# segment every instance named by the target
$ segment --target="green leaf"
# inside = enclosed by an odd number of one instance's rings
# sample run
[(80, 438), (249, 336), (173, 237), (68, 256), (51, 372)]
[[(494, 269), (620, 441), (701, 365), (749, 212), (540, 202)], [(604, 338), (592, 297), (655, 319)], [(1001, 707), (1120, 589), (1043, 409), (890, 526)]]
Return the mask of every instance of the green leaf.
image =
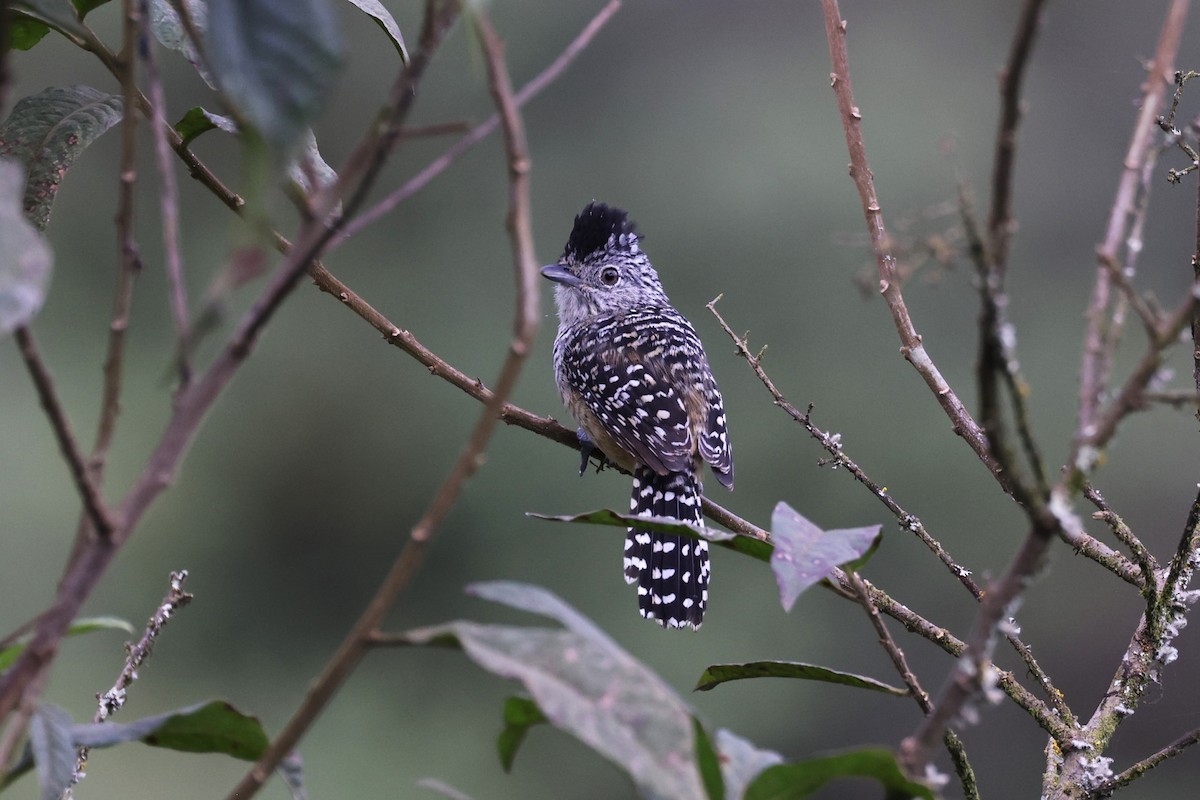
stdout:
[(775, 544), (775, 550), (771, 557), (771, 565), (776, 577), (784, 610), (790, 611), (800, 593), (830, 575), (838, 565), (860, 558), (871, 549), (880, 533), (881, 526), (877, 525), (854, 529), (824, 531), (782, 501), (776, 505), (772, 518), (772, 538)]
[(601, 633), (592, 622), (545, 589), (509, 582), (478, 584), (471, 587), (472, 594), (567, 621), (568, 629), (512, 626), (461, 621), (410, 631), (401, 638), (412, 645), (444, 644), (449, 636), (472, 660), (491, 673), (520, 681), (548, 720), (627, 771), (643, 795), (666, 798), (695, 798), (703, 795), (689, 707), (664, 681)]
[(904, 775), (891, 751), (884, 749), (862, 749), (797, 763), (773, 766), (762, 772), (750, 785), (745, 794), (745, 800), (797, 800), (808, 797), (834, 779), (842, 777), (855, 777), (875, 780), (884, 788), (889, 798), (918, 798), (933, 800), (934, 794), (927, 786), (909, 780)]
[(409, 55), (401, 32), (398, 25), (392, 16), (379, 0), (347, 0), (352, 4), (373, 18), (376, 22), (385, 32), (397, 50), (404, 65), (409, 65)]
[(49, 219), (51, 207), (62, 179), (76, 159), (93, 141), (118, 122), (122, 116), (122, 98), (85, 86), (53, 87), (18, 101), (9, 116), (0, 127), (0, 155), (15, 159), (25, 167), (27, 175), (23, 206), (30, 220), (40, 230), (44, 230)]
[(773, 550), (772, 544), (754, 537), (715, 530), (707, 527), (701, 528), (669, 518), (633, 516), (608, 509), (602, 509), (575, 515), (549, 515), (527, 512), (527, 516), (548, 521), (614, 526), (625, 528), (634, 525), (647, 530), (688, 536), (709, 541), (718, 546), (741, 553), (765, 562), (770, 561)]
[(720, 765), (720, 761), (712, 742), (700, 721), (693, 716), (692, 722), (697, 762), (701, 778), (708, 800), (724, 800), (726, 791)]
[[(0, 158), (0, 242), (4, 243), (0, 251), (0, 336), (7, 335), (18, 327), (28, 324), (40, 310), (46, 298), (52, 270), (53, 258), (50, 248), (40, 233), (27, 218), (22, 206), (26, 175), (20, 164), (8, 159)], [(4, 667), (4, 659), (9, 647), (0, 651), (0, 670)]]
[(95, 0), (88, 2), (65, 0), (11, 0), (9, 7), (13, 13), (11, 45), (16, 49), (28, 50), (38, 43), (52, 28), (75, 40), (85, 40), (90, 37), (81, 20), (83, 13), (101, 4), (107, 0)]
[(898, 696), (908, 696), (909, 691), (876, 680), (872, 678), (838, 671), (815, 665), (797, 662), (777, 661), (757, 661), (738, 664), (717, 664), (708, 666), (701, 675), (695, 688), (698, 691), (707, 691), (723, 683), (736, 680), (767, 677), (805, 679), (838, 684), (881, 692)]
[(535, 725), (548, 722), (548, 720), (534, 701), (526, 697), (512, 696), (505, 700), (503, 712), (504, 727), (498, 737), (497, 746), (501, 762), (505, 772), (511, 772), (516, 755), (529, 729)]
[(198, 136), (206, 132), (217, 129), (230, 133), (237, 133), (237, 122), (229, 117), (213, 113), (201, 107), (193, 107), (174, 126), (181, 137), (184, 145), (187, 145)]
[[(66, 635), (73, 636), (103, 630), (121, 630), (131, 635), (135, 633), (134, 627), (127, 621), (113, 617), (87, 617), (77, 619), (68, 627)], [(32, 638), (32, 634), (28, 634), (17, 639), (10, 645), (0, 650), (0, 671), (5, 670), (14, 663)]]
[(212, 701), (149, 717), (129, 723), (112, 723), (79, 725), (73, 730), (76, 744), (91, 747), (106, 747), (138, 739), (149, 745), (185, 752), (202, 753), (219, 753), (249, 761), (257, 760), (267, 748), (269, 741), (260, 721), (255, 717), (242, 713), (226, 701)]
[(254, 127), (281, 160), (288, 156), (324, 106), (342, 61), (342, 46), (337, 33), (337, 18), (327, 0), (209, 0), (208, 30), (206, 37), (208, 64), (221, 91), (238, 112), (238, 118)]
[(73, 721), (69, 713), (63, 709), (50, 704), (42, 703), (35, 710), (29, 724), (29, 743), (33, 756), (42, 800), (59, 800), (73, 779), (77, 761), (77, 753), (71, 736)]

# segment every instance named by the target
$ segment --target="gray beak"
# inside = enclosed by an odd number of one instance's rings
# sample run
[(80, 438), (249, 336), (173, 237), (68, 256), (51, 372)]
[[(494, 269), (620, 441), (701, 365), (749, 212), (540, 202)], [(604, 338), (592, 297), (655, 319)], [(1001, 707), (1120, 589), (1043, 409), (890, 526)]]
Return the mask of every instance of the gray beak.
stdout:
[(556, 264), (546, 266), (541, 269), (541, 274), (551, 281), (569, 286), (576, 287), (581, 286), (583, 282), (564, 267)]

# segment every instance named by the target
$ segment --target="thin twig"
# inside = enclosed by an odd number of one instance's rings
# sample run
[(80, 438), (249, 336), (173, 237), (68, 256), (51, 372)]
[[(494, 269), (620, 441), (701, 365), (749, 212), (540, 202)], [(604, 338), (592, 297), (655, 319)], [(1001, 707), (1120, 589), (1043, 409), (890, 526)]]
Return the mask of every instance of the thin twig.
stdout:
[(804, 412), (799, 411), (781, 392), (762, 366), (760, 358), (751, 352), (746, 338), (738, 336), (716, 308), (716, 303), (722, 298), (718, 297), (709, 302), (706, 306), (735, 345), (735, 350), (748, 364), (772, 397), (775, 404), (803, 427), (832, 457), (834, 466), (843, 468), (880, 500), (898, 520), (904, 530), (915, 534), (977, 601), (983, 592), (971, 577), (971, 571), (958, 564), (938, 541), (931, 536), (919, 518), (905, 510), (883, 487), (868, 476), (865, 471), (843, 451), (840, 435), (832, 435), (816, 426), (811, 419), (812, 405)]
[(150, 126), (161, 187), (159, 201), (162, 217), (162, 229), (164, 256), (171, 308), (178, 339), (180, 383), (184, 387), (191, 381), (190, 352), (191, 329), (179, 236), (178, 190), (171, 151), (165, 131), (170, 126), (167, 121), (167, 106), (155, 52), (155, 43), (149, 29), (149, 0), (138, 0), (139, 7), (141, 51), (145, 67), (152, 118)]
[[(122, 522), (110, 537), (90, 538), (73, 556), (61, 580), (55, 602), (40, 619), (34, 637), (13, 666), (0, 677), (0, 719), (7, 715), (50, 664), (69, 622), (98, 583), (120, 546), (128, 539), (151, 504), (171, 482), (204, 417), (246, 359), (262, 331), (337, 227), (338, 220), (328, 218), (340, 192), (353, 185), (353, 192), (344, 204), (348, 211), (361, 202), (392, 147), (397, 132), (411, 106), (420, 75), (451, 24), (452, 13), (435, 1), (437, 12), (429, 16), (421, 52), (393, 86), (391, 111), (383, 115), (386, 124), (375, 126), (351, 156), (333, 192), (327, 188), (314, 205), (319, 214), (302, 227), (297, 246), (293, 248), (206, 372), (177, 395), (172, 415), (145, 467), (122, 502), (117, 518)], [(97, 53), (103, 52), (103, 45), (96, 44)], [(123, 187), (128, 173), (122, 171)]]
[[(155, 643), (163, 628), (179, 609), (187, 605), (194, 597), (182, 588), (188, 577), (187, 570), (170, 573), (168, 592), (148, 621), (141, 637), (135, 644), (126, 644), (126, 659), (118, 677), (110, 688), (97, 696), (97, 709), (93, 717), (93, 723), (103, 723), (122, 708), (127, 698), (128, 688), (139, 678), (139, 671), (152, 652)], [(77, 784), (86, 771), (89, 748), (84, 746), (79, 749), (76, 768), (71, 785)]]
[[(840, 435), (832, 435), (815, 426), (811, 420), (812, 405), (802, 414), (786, 399), (763, 368), (759, 357), (751, 353), (745, 337), (738, 337), (715, 307), (719, 297), (708, 303), (707, 307), (733, 341), (737, 352), (744, 358), (771, 395), (775, 403), (804, 428), (833, 457), (832, 462), (835, 466), (843, 468), (877, 497), (899, 521), (902, 529), (916, 535), (971, 594), (977, 602), (983, 597), (983, 591), (971, 577), (971, 571), (957, 563), (939, 542), (930, 535), (919, 518), (905, 510), (886, 489), (869, 477), (843, 450)], [(1053, 684), (1048, 675), (1035, 659), (1030, 649), (1014, 631), (1007, 631), (1006, 637), (1020, 657), (1062, 719), (1073, 725), (1075, 719), (1062, 694)]]
[(506, 397), (513, 389), (529, 352), (538, 323), (537, 260), (533, 250), (528, 182), (529, 161), (523, 126), (514, 100), (499, 39), (484, 12), (477, 11), (475, 21), (487, 61), (490, 88), (501, 113), (505, 135), (510, 185), (508, 223), (514, 255), (517, 292), (513, 339), (495, 388), (458, 460), (420, 520), (412, 528), (410, 536), (391, 569), (357, 623), (312, 686), (299, 707), (266, 752), (229, 795), (230, 800), (247, 800), (260, 789), (267, 777), (305, 733), (337, 689), (369, 650), (384, 618), (422, 563), (441, 521), (455, 503), (463, 486), (480, 464), (480, 456), (490, 440)]
[(896, 671), (908, 688), (909, 692), (924, 714), (929, 715), (933, 709), (928, 693), (922, 688), (916, 676), (908, 665), (906, 657), (893, 638), (881, 618), (878, 610), (871, 600), (870, 594), (862, 580), (855, 570), (849, 569), (845, 571), (845, 577), (867, 615), (879, 638), (879, 642), (891, 660)]
[(1200, 742), (1200, 728), (1196, 728), (1152, 755), (1138, 762), (1115, 776), (1096, 792), (1098, 797), (1106, 797), (1116, 790), (1128, 785), (1147, 772), (1167, 760), (1179, 755), (1189, 747)]
[(86, 514), (97, 532), (104, 537), (109, 537), (117, 526), (116, 522), (88, 468), (86, 459), (79, 447), (73, 430), (51, 376), (42, 359), (29, 328), (22, 326), (14, 330), (14, 336), (23, 359), (29, 371), (41, 403), (50, 421), (51, 426), (83, 502)]
[[(493, 114), (457, 141), (440, 156), (383, 199), (348, 222), (337, 236), (329, 243), (328, 251), (334, 250), (346, 240), (389, 213), (398, 205), (421, 190), (465, 153), (490, 135), (501, 123), (499, 112)], [(516, 93), (515, 100), (519, 109), (556, 79), (590, 43), (621, 6), (621, 0), (611, 1), (592, 19), (554, 61)]]
[(994, 270), (1002, 286), (1006, 272), (1008, 247), (1013, 230), (1012, 199), (1012, 182), (1017, 130), (1021, 117), (1021, 86), (1032, 49), (1044, 0), (1026, 0), (1013, 39), (1008, 60), (1000, 76), (1001, 113), (996, 142), (992, 178), (992, 200), (989, 221), (989, 249)]
[(1122, 519), (1113, 511), (1099, 491), (1089, 483), (1084, 486), (1084, 495), (1098, 510), (1092, 517), (1106, 523), (1117, 538), (1128, 548), (1140, 570), (1143, 593), (1151, 604), (1147, 611), (1148, 615), (1153, 616), (1153, 604), (1158, 592), (1156, 576), (1159, 566), (1155, 558)]
[(905, 303), (880, 205), (867, 159), (862, 132), (862, 114), (854, 100), (846, 47), (846, 27), (836, 0), (822, 0), (826, 33), (832, 63), (831, 85), (836, 97), (850, 156), (850, 175), (858, 191), (877, 266), (880, 292), (890, 312), (901, 343), (901, 353), (920, 374), (951, 421), (955, 433), (963, 438), (1007, 493), (1016, 497), (1020, 489), (992, 454), (985, 434), (935, 365), (914, 326)]
[(1076, 440), (1067, 464), (1075, 463), (1096, 421), (1112, 354), (1105, 344), (1106, 311), (1110, 302), (1112, 269), (1107, 264), (1121, 264), (1121, 244), (1128, 240), (1128, 229), (1137, 212), (1143, 168), (1147, 161), (1154, 158), (1155, 151), (1151, 144), (1158, 111), (1162, 106), (1168, 84), (1173, 75), (1175, 59), (1187, 12), (1188, 0), (1172, 0), (1156, 48), (1153, 60), (1149, 63), (1139, 106), (1140, 110), (1123, 163), (1123, 168), (1103, 240), (1097, 250), (1098, 269), (1091, 299), (1088, 306), (1083, 355), (1081, 361)]

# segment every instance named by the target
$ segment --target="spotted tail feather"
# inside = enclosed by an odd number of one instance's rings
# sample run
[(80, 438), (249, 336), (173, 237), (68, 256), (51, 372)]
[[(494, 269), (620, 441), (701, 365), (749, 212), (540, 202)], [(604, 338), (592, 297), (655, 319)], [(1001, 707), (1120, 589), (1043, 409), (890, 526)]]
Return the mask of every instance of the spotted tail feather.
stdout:
[[(629, 528), (625, 545), (624, 572), (627, 582), (638, 586), (639, 608), (643, 617), (656, 620), (665, 628), (700, 627), (706, 607), (710, 569), (708, 543), (694, 538)], [(700, 500), (701, 487), (695, 474), (684, 472), (660, 475), (647, 467), (639, 466), (634, 473), (631, 514), (671, 518), (699, 525), (703, 524)]]

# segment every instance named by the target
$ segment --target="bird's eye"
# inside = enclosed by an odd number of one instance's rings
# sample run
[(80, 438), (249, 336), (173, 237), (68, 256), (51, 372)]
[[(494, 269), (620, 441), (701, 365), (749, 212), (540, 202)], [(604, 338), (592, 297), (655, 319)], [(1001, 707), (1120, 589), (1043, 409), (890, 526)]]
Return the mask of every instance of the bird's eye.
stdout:
[(602, 282), (607, 286), (612, 286), (616, 285), (620, 278), (620, 275), (618, 269), (614, 267), (606, 267), (601, 272), (600, 277)]

